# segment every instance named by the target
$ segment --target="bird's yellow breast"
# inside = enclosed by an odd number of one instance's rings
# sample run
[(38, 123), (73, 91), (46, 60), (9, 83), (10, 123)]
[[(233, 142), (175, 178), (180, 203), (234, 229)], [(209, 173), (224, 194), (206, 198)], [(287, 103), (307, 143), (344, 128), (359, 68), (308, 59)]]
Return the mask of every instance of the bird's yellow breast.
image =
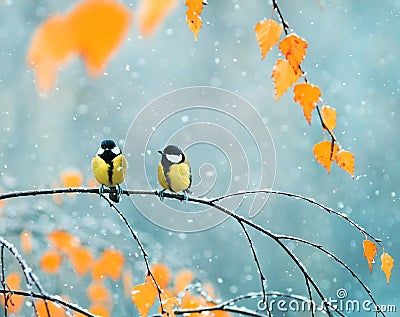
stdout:
[(96, 179), (99, 183), (108, 187), (113, 187), (120, 184), (124, 181), (125, 177), (126, 170), (128, 165), (126, 159), (124, 155), (120, 154), (113, 159), (111, 164), (106, 162), (99, 156), (95, 156), (92, 160), (92, 170), (94, 175)]
[(158, 179), (161, 186), (166, 189), (170, 190), (174, 192), (178, 192), (183, 191), (189, 188), (191, 184), (191, 178), (190, 165), (186, 162), (182, 162), (184, 163), (174, 164), (170, 165), (168, 171), (164, 171), (163, 167), (161, 163), (159, 163), (158, 168)]

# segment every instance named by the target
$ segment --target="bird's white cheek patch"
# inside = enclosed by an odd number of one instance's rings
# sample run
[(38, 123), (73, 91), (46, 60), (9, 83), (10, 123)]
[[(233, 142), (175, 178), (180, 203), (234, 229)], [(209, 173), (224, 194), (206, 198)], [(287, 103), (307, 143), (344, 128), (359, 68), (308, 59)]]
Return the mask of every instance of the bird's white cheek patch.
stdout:
[(170, 154), (166, 154), (166, 156), (167, 160), (171, 162), (172, 163), (179, 163), (182, 159), (182, 155), (176, 155)]
[(121, 152), (121, 150), (116, 146), (112, 149), (111, 150), (114, 154), (119, 155)]
[(100, 147), (98, 151), (97, 150), (97, 155), (100, 155), (104, 153), (104, 149)]

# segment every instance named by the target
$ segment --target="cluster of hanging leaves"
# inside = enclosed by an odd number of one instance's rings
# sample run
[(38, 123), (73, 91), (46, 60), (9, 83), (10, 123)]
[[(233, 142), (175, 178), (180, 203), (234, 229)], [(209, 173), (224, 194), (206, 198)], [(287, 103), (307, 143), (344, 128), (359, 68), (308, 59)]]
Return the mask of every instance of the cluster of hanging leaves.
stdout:
[[(174, 311), (177, 309), (194, 309), (202, 307), (210, 307), (215, 306), (214, 290), (211, 284), (206, 284), (202, 286), (202, 293), (208, 296), (202, 296), (198, 294), (192, 294), (190, 287), (195, 278), (194, 273), (190, 270), (185, 269), (178, 272), (172, 280), (170, 269), (162, 263), (158, 263), (151, 266), (151, 271), (157, 283), (161, 289), (161, 299), (164, 317), (175, 317)], [(152, 278), (148, 274), (145, 279), (144, 283), (136, 285), (132, 288), (131, 292), (132, 300), (138, 310), (141, 317), (147, 317), (150, 310), (155, 304), (159, 292)], [(208, 314), (214, 317), (230, 317), (231, 315), (225, 311), (219, 310), (215, 310)], [(199, 316), (202, 314), (196, 313), (184, 314), (188, 316)], [(158, 306), (159, 313), (161, 313), (161, 305)]]
[[(377, 247), (375, 243), (367, 239), (363, 241), (364, 255), (364, 256), (367, 260), (369, 266), (370, 274), (372, 274), (372, 264), (376, 262), (375, 261), (374, 259), (377, 253)], [(381, 269), (384, 273), (386, 277), (387, 283), (388, 284), (389, 284), (391, 275), (391, 271), (394, 266), (394, 259), (387, 253), (385, 253), (382, 249), (381, 262)]]
[[(53, 15), (40, 25), (33, 36), (27, 57), (27, 62), (35, 71), (38, 90), (45, 96), (54, 88), (58, 69), (69, 61), (73, 56), (80, 55), (84, 61), (89, 75), (98, 76), (103, 72), (113, 52), (119, 47), (126, 35), (132, 20), (132, 10), (116, 0), (85, 0), (77, 4), (69, 13)], [(281, 40), (284, 27), (270, 18), (257, 23), (255, 31), (263, 60), (273, 47), (279, 43), (278, 47), (284, 58), (279, 58), (276, 62), (272, 72), (274, 83), (276, 102), (293, 84), (294, 99), (302, 108), (307, 122), (311, 125), (312, 113), (321, 102), (321, 110), (317, 109), (321, 120), (323, 129), (331, 136), (331, 142), (327, 141), (324, 132), (324, 140), (316, 144), (313, 149), (316, 160), (330, 173), (331, 166), (333, 162), (354, 177), (354, 156), (351, 152), (343, 150), (334, 136), (333, 131), (336, 125), (336, 110), (325, 104), (321, 97), (321, 91), (318, 86), (308, 83), (301, 68), (301, 64), (305, 58), (308, 42), (294, 33), (287, 35)], [(141, 0), (135, 15), (141, 35), (147, 36), (153, 33), (162, 22), (178, 5), (178, 0)], [(204, 6), (207, 2), (203, 0), (186, 0), (186, 23), (197, 41), (199, 32), (202, 26), (201, 14)], [(305, 78), (305, 83), (297, 83), (301, 77)]]
[[(333, 130), (336, 126), (336, 118), (337, 114), (335, 109), (325, 104), (321, 97), (322, 93), (319, 87), (308, 82), (301, 68), (301, 64), (305, 57), (308, 44), (306, 40), (293, 33), (288, 34), (281, 40), (282, 34), (284, 29), (282, 25), (271, 19), (266, 19), (256, 24), (255, 29), (256, 37), (261, 50), (262, 60), (276, 44), (284, 58), (279, 58), (276, 62), (272, 72), (272, 77), (274, 81), (275, 95), (275, 102), (284, 95), (287, 90), (295, 84), (293, 89), (294, 95), (294, 102), (297, 102), (302, 107), (305, 119), (311, 126), (312, 115), (313, 111), (317, 108), (322, 124), (323, 129), (327, 131), (332, 138), (331, 142), (326, 139), (314, 145), (313, 152), (317, 161), (330, 173), (332, 163), (335, 162), (343, 169), (354, 177), (354, 155), (350, 152), (342, 149), (334, 137)], [(305, 83), (297, 83), (302, 76), (304, 79)], [(322, 109), (316, 107), (319, 103), (322, 103)]]

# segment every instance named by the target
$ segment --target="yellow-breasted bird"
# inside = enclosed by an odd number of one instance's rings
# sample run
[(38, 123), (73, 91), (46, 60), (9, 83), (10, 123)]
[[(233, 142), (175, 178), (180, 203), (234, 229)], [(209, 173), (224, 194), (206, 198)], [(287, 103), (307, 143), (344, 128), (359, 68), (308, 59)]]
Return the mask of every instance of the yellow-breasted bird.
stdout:
[(183, 192), (186, 200), (187, 198), (187, 193), (191, 193), (189, 189), (192, 182), (192, 178), (190, 165), (186, 155), (178, 146), (174, 145), (167, 145), (163, 151), (158, 151), (162, 156), (160, 163), (158, 165), (158, 182), (164, 189), (159, 193), (160, 199), (163, 199), (163, 195), (165, 190), (169, 190), (173, 192)]
[(98, 151), (92, 160), (92, 169), (95, 179), (101, 184), (100, 193), (103, 191), (103, 186), (109, 187), (111, 191), (109, 194), (110, 201), (119, 202), (122, 191), (121, 187), (119, 186), (124, 180), (126, 171), (128, 166), (127, 161), (120, 149), (113, 140), (103, 140)]

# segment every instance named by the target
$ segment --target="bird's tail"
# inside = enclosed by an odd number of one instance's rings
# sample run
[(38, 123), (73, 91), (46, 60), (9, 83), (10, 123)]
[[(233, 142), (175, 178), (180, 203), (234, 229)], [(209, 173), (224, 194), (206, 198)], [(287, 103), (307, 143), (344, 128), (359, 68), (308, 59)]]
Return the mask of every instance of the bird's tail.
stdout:
[(117, 188), (115, 187), (110, 187), (109, 199), (114, 202), (117, 203), (120, 201), (120, 194)]

